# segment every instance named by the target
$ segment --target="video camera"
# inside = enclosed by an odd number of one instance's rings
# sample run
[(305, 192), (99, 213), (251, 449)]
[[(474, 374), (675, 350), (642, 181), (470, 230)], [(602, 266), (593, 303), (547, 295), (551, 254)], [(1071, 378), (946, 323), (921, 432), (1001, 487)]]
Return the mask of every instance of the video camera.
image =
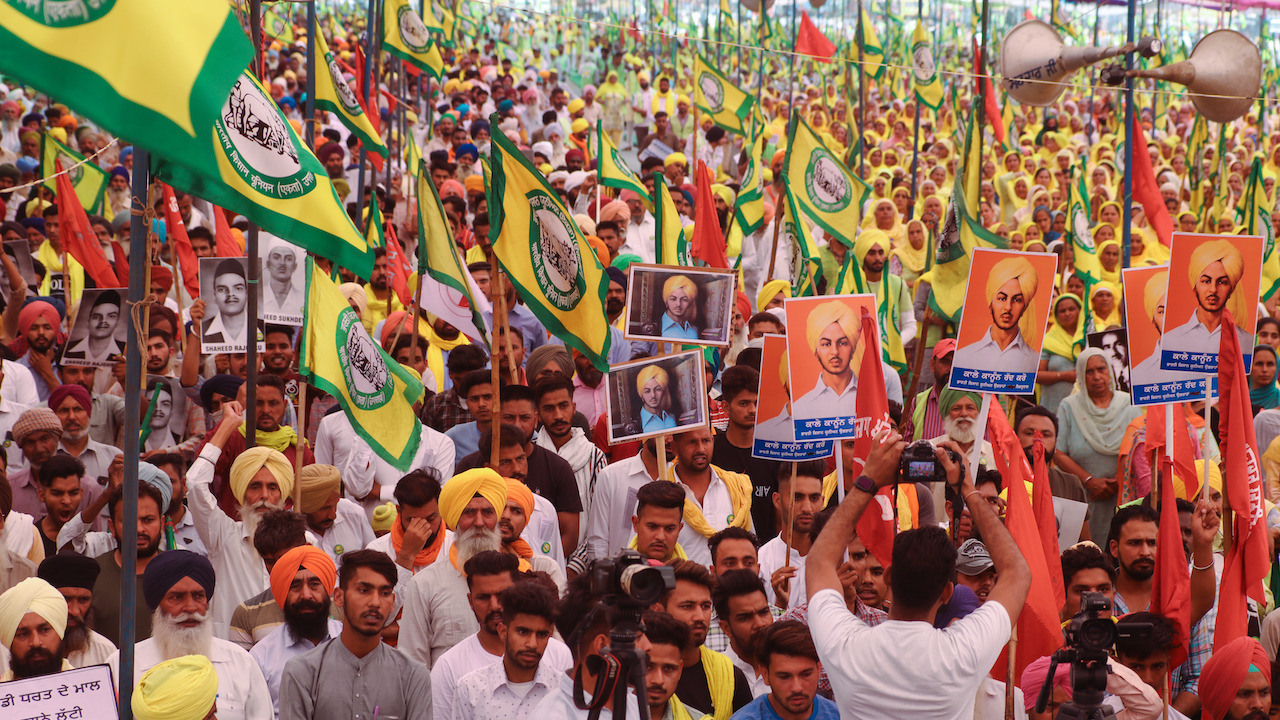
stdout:
[[(1115, 717), (1114, 711), (1101, 703), (1106, 691), (1108, 670), (1107, 663), (1111, 650), (1118, 639), (1147, 639), (1155, 632), (1150, 623), (1133, 623), (1121, 629), (1109, 615), (1112, 603), (1104, 594), (1084, 591), (1081, 595), (1080, 609), (1065, 628), (1066, 646), (1054, 653), (1046, 677), (1052, 679), (1060, 662), (1071, 662), (1072, 701), (1059, 706), (1057, 718), (1064, 720), (1086, 719), (1091, 720), (1105, 720)], [(1053, 683), (1047, 680), (1040, 691), (1035, 708), (1037, 712), (1044, 712)]]
[[(947, 483), (946, 470), (936, 456), (936, 448), (926, 440), (919, 440), (908, 445), (901, 453), (899, 483)], [(963, 462), (963, 458), (951, 448), (943, 448), (953, 462), (960, 466)]]
[(616, 557), (596, 559), (590, 567), (590, 587), (592, 594), (606, 597), (606, 602), (622, 608), (634, 605), (644, 609), (660, 600), (665, 593), (675, 588), (674, 568), (665, 565), (652, 566), (644, 556), (634, 550), (625, 550)]

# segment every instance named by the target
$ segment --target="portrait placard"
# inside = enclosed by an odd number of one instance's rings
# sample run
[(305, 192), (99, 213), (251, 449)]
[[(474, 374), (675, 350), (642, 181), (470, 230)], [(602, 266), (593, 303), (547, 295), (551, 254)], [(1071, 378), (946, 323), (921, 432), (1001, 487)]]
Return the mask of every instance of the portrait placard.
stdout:
[(1123, 269), (1122, 277), (1130, 369), (1129, 379), (1132, 404), (1136, 406), (1154, 405), (1203, 399), (1205, 394), (1204, 379), (1211, 378), (1216, 392), (1217, 376), (1191, 372), (1166, 370), (1160, 367), (1162, 333), (1167, 301), (1168, 265)]
[[(24, 240), (13, 240), (3, 242), (3, 252), (13, 260), (28, 287), (32, 289), (36, 289), (38, 279), (34, 270), (33, 259), (28, 241)], [(10, 295), (10, 285), (7, 272), (3, 272), (0, 268), (0, 293), (7, 303)]]
[(1168, 277), (1168, 302), (1162, 326), (1160, 365), (1161, 369), (1216, 374), (1221, 340), (1220, 331), (1225, 312), (1229, 311), (1236, 326), (1246, 371), (1251, 367), (1264, 246), (1263, 238), (1258, 236), (1216, 235), (1175, 232), (1173, 236)]
[(1131, 384), (1128, 342), (1124, 326), (1093, 333), (1086, 336), (1086, 347), (1096, 348), (1102, 351), (1109, 366), (1116, 384), (1116, 391), (1127, 394), (1131, 392)]
[(760, 380), (758, 390), (757, 417), (753, 435), (752, 456), (757, 458), (781, 461), (803, 461), (830, 457), (833, 451), (833, 442), (828, 440), (794, 442), (794, 428), (790, 409), (789, 368), (786, 351), (786, 337), (779, 335), (764, 335)]
[(261, 319), (267, 323), (302, 326), (305, 301), (305, 251), (280, 238), (264, 233), (260, 233), (259, 253), (263, 270), (259, 285), (259, 305)]
[(1057, 266), (1058, 258), (1051, 254), (979, 248), (973, 253), (954, 359), (948, 385), (955, 389), (994, 393), (1028, 394), (1033, 392)]
[(18, 719), (33, 719), (116, 720), (119, 712), (110, 666), (101, 664), (5, 682), (0, 690), (0, 716)]
[(152, 411), (148, 424), (150, 431), (143, 446), (143, 452), (175, 447), (181, 443), (185, 436), (188, 398), (179, 378), (154, 375), (148, 375), (144, 390), (143, 403), (144, 413), (150, 408), (153, 397), (156, 398), (155, 407)]
[[(865, 338), (862, 329), (862, 314), (864, 310), (876, 319), (874, 295), (839, 295), (787, 299), (784, 303), (786, 325), (790, 332), (787, 336), (787, 354), (793, 398), (791, 408), (796, 441), (855, 438), (867, 433), (871, 419), (858, 417), (857, 398), (859, 380), (858, 375), (865, 352), (880, 359), (879, 337)], [(885, 388), (865, 388), (883, 394)]]
[(663, 356), (652, 357), (612, 366), (606, 376), (610, 444), (634, 441), (663, 434), (676, 433), (708, 425), (708, 414), (706, 380), (701, 352), (694, 350)]
[[(250, 324), (248, 309), (248, 259), (244, 257), (200, 258), (200, 294), (205, 303), (205, 314), (200, 324), (201, 350), (205, 354), (226, 353), (242, 353), (247, 351), (248, 328)], [(262, 344), (264, 323), (260, 319), (257, 324), (259, 348)]]
[(642, 264), (632, 264), (630, 268), (624, 337), (630, 340), (720, 346), (728, 346), (734, 305), (735, 277), (731, 271), (714, 269)]
[(111, 367), (122, 357), (127, 343), (128, 314), (126, 308), (127, 288), (84, 289), (79, 308), (60, 362), (67, 366)]

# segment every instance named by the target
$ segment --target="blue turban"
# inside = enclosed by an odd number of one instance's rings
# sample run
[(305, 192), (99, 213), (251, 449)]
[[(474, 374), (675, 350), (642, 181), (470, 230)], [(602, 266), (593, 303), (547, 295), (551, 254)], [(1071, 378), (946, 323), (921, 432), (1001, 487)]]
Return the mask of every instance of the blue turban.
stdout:
[(159, 510), (162, 515), (166, 513), (172, 499), (172, 481), (166, 473), (150, 463), (144, 461), (138, 463), (138, 474), (139, 480), (146, 483), (156, 489), (160, 494), (162, 503)]
[(219, 374), (208, 379), (201, 385), (200, 394), (203, 407), (207, 411), (211, 411), (213, 395), (217, 394), (232, 399), (237, 396), (239, 388), (244, 384), (245, 380), (237, 376), (228, 374)]
[(189, 577), (196, 581), (204, 590), (208, 599), (213, 599), (216, 580), (216, 576), (213, 566), (205, 556), (185, 550), (171, 550), (158, 553), (148, 563), (143, 575), (143, 591), (145, 600), (149, 608), (154, 611), (170, 589), (184, 578)]

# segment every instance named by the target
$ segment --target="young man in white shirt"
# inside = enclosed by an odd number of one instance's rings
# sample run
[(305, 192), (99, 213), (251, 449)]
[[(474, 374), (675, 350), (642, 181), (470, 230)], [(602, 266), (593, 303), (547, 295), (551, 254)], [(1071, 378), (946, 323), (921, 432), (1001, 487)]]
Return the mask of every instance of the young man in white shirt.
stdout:
[(806, 558), (811, 546), (816, 513), (823, 511), (823, 477), (825, 468), (822, 462), (795, 463), (792, 479), (793, 468), (784, 464), (778, 472), (778, 491), (772, 494), (773, 505), (784, 519), (782, 532), (759, 549), (759, 570), (761, 577), (768, 579), (766, 594), (770, 603), (783, 609), (807, 603), (807, 596), (803, 573)]
[[(856, 618), (845, 603), (837, 570), (858, 521), (878, 490), (897, 481), (900, 456), (907, 443), (892, 429), (876, 436), (862, 475), (854, 482), (854, 489), (832, 516), (810, 551), (806, 568), (806, 583), (810, 592), (809, 623), (824, 630), (814, 638), (842, 716), (933, 718), (951, 720), (972, 714), (974, 695), (1015, 627), (1030, 585), (1030, 570), (1011, 536), (975, 487), (965, 461), (958, 465), (941, 449), (936, 455), (951, 484), (959, 484), (959, 492), (987, 546), (999, 578), (984, 606), (943, 630), (932, 627), (938, 609), (952, 596), (956, 554), (952, 541), (940, 527), (904, 531), (895, 537), (889, 579), (894, 598), (889, 621), (873, 628)], [(959, 447), (949, 440), (943, 446), (959, 453)]]

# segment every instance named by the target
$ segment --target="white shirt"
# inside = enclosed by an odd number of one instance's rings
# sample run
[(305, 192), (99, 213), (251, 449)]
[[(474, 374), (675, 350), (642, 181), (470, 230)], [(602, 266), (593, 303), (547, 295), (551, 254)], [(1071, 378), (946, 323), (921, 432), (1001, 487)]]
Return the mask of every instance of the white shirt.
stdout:
[(988, 371), (1034, 373), (1038, 370), (1039, 353), (1028, 345), (1020, 331), (1009, 345), (1002, 350), (992, 338), (992, 330), (988, 329), (980, 340), (957, 350), (953, 362), (953, 368), (978, 369)]
[(214, 568), (218, 580), (216, 597), (212, 599), (210, 611), (214, 622), (214, 636), (221, 638), (228, 637), (231, 615), (239, 604), (263, 592), (269, 585), (269, 577), (264, 564), (253, 545), (248, 531), (241, 522), (232, 520), (219, 506), (209, 487), (214, 475), (214, 468), (222, 449), (207, 443), (188, 471), (188, 511), (192, 516), (198, 533), (208, 551), (207, 556)]
[(116, 646), (109, 640), (95, 631), (90, 629), (88, 643), (85, 649), (70, 653), (67, 658), (68, 662), (75, 668), (81, 668), (104, 663), (117, 651)]
[(593, 559), (610, 556), (627, 547), (634, 532), (631, 520), (634, 514), (637, 490), (654, 479), (649, 474), (640, 455), (607, 465), (600, 473), (591, 500), (592, 511), (587, 516), (586, 546), (588, 557)]
[[(483, 648), (477, 633), (470, 636), (442, 654), (431, 671), (433, 703), (433, 712), (437, 718), (453, 718), (457, 686), (463, 677), (494, 664), (501, 666), (502, 655), (491, 654)], [(561, 674), (572, 666), (572, 656), (566, 644), (554, 638), (550, 638), (538, 669), (546, 667)]]
[(563, 551), (558, 518), (554, 504), (543, 496), (534, 494), (534, 509), (521, 536), (530, 546), (536, 556), (542, 556), (554, 561), (563, 574), (566, 562)]
[(729, 658), (735, 667), (741, 671), (748, 682), (753, 698), (768, 694), (771, 690), (767, 680), (757, 672), (755, 668), (740, 658), (731, 646), (722, 651), (724, 655)]
[[(1220, 348), (1222, 324), (1210, 332), (1205, 325), (1198, 320), (1197, 315), (1193, 312), (1190, 319), (1185, 323), (1165, 333), (1160, 340), (1166, 352), (1180, 351), (1199, 354), (1207, 353), (1217, 357)], [(1240, 348), (1247, 358), (1252, 354), (1254, 340), (1252, 335), (1237, 327)]]
[(406, 589), (400, 627), (398, 650), (410, 658), (431, 668), (447, 650), (479, 631), (479, 625), (468, 601), (468, 589), (465, 578), (446, 556), (412, 578)]
[[(220, 720), (273, 720), (274, 716), (271, 701), (271, 695), (261, 671), (248, 652), (230, 642), (215, 637), (206, 656), (213, 665), (218, 676), (217, 713)], [(168, 658), (164, 657), (156, 640), (150, 638), (137, 643), (135, 647), (135, 687), (144, 672)], [(107, 661), (118, 689), (119, 677), (119, 653), (115, 652)]]
[(807, 597), (804, 568), (806, 556), (802, 556), (794, 547), (790, 549), (790, 562), (785, 561), (786, 543), (780, 535), (774, 538), (760, 547), (758, 552), (759, 574), (763, 578), (767, 597), (770, 605), (777, 605), (777, 598), (770, 579), (775, 571), (787, 565), (797, 568), (796, 574), (790, 579), (788, 607), (793, 608), (806, 603)]
[[(10, 361), (5, 360), (5, 381), (0, 388), (0, 440), (5, 450), (8, 472), (12, 473), (26, 466), (27, 462), (17, 442), (9, 440), (8, 436), (17, 420), (22, 414), (35, 405), (29, 405), (7, 398), (8, 389), (16, 383), (14, 378), (8, 374), (8, 365)], [(14, 364), (23, 371), (29, 373), (23, 366)], [(40, 404), (37, 398), (36, 405)]]
[[(390, 531), (382, 536), (376, 538), (367, 545), (365, 549), (376, 550), (385, 554), (395, 561), (396, 555)], [(440, 529), (445, 535), (441, 549), (437, 556), (434, 564), (443, 561), (448, 562), (449, 553), (455, 535), (445, 527), (442, 522)], [(415, 565), (411, 573), (416, 574), (431, 565)]]
[(637, 225), (628, 214), (625, 232), (625, 241), (618, 254), (634, 254), (640, 257), (642, 263), (654, 263), (656, 256), (655, 238), (656, 230), (656, 221), (654, 217), (648, 210), (644, 210), (641, 221)]
[[(283, 623), (252, 647), (249, 653), (258, 666), (264, 677), (269, 690), (274, 715), (279, 715), (279, 703), (280, 685), (286, 662), (293, 657), (303, 654), (317, 646), (305, 638), (296, 638)], [(329, 638), (338, 638), (342, 629), (342, 624), (330, 617), (327, 622)]]
[(821, 372), (814, 388), (793, 402), (792, 409), (793, 417), (797, 419), (807, 419), (837, 417), (857, 417), (856, 396), (858, 382), (856, 374), (851, 375), (850, 381), (843, 392), (837, 392), (826, 383)]
[[(528, 720), (534, 717), (531, 712), (536, 705), (551, 693), (557, 690), (561, 677), (565, 677), (565, 668), (554, 667), (548, 660), (554, 637), (548, 644), (547, 651), (539, 665), (530, 688), (522, 694), (507, 678), (505, 667), (500, 659), (465, 675), (459, 680), (453, 694), (453, 705), (452, 716), (444, 716), (436, 700), (432, 706), (436, 716), (442, 720)], [(435, 681), (433, 677), (433, 692), (435, 687)]]
[(345, 498), (340, 498), (337, 505), (334, 524), (319, 538), (318, 546), (328, 554), (337, 564), (342, 554), (366, 548), (376, 538), (363, 508), (358, 504)]
[(33, 373), (29, 368), (22, 364), (6, 359), (2, 361), (4, 381), (0, 386), (0, 398), (29, 407), (34, 407), (41, 404)]
[(812, 634), (818, 653), (831, 682), (842, 718), (902, 717), (917, 720), (956, 720), (972, 716), (976, 692), (1011, 635), (1011, 626), (1006, 609), (997, 601), (988, 601), (977, 610), (944, 629), (934, 629), (930, 623), (888, 620), (876, 627), (868, 626), (850, 612), (840, 592), (824, 588), (809, 598), (809, 627), (822, 629)]
[[(544, 720), (568, 720), (572, 718), (585, 720), (588, 716), (588, 711), (577, 708), (574, 698), (574, 679), (566, 673), (559, 676), (559, 684), (538, 703), (534, 707), (528, 717)], [(626, 711), (621, 715), (621, 720), (641, 717), (634, 690), (627, 690)], [(606, 708), (599, 713), (600, 720), (613, 720), (614, 714)], [(588, 700), (591, 698), (591, 693), (584, 688), (583, 697)]]
[[(395, 468), (373, 452), (372, 448), (357, 434), (344, 412), (333, 412), (323, 418), (319, 425), (314, 452), (317, 463), (331, 465), (338, 468), (343, 478), (347, 496), (359, 500), (370, 521), (377, 506), (393, 499), (392, 493), (399, 480), (405, 473)], [(419, 447), (410, 468), (434, 468), (442, 484), (453, 476), (456, 458), (453, 440), (423, 424), (421, 430)], [(370, 496), (375, 481), (382, 490), (378, 496)]]
[[(973, 720), (1004, 720), (1005, 716), (1006, 690), (1006, 684), (989, 677), (983, 678), (975, 696), (973, 710)], [(1023, 691), (1015, 686), (1013, 707), (1015, 720), (1027, 720)], [(1171, 718), (1176, 711), (1170, 708)]]
[[(680, 481), (673, 466), (671, 475), (685, 491), (686, 497), (701, 509), (709, 526), (718, 531), (728, 527), (733, 509), (727, 485), (713, 469), (711, 473), (711, 481), (704, 496), (703, 502), (699, 504), (693, 490)], [(678, 536), (678, 541), (689, 559), (701, 564), (710, 566), (712, 561), (707, 538), (694, 530), (689, 523), (685, 522)], [(629, 521), (627, 527), (631, 529)]]
[[(75, 456), (85, 467), (84, 479), (98, 483), (100, 478), (106, 478), (108, 469), (115, 457), (122, 454), (120, 449), (94, 440), (90, 438), (81, 452)], [(71, 455), (64, 443), (60, 443), (60, 450)], [(4, 401), (0, 401), (1, 406)]]

